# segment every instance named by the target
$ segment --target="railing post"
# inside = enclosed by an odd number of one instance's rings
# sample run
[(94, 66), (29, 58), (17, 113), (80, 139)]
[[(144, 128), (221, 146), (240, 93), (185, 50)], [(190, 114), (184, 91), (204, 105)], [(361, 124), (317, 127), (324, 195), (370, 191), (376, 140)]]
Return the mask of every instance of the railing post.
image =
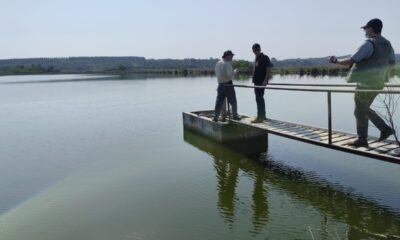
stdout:
[(331, 104), (331, 91), (327, 91), (328, 110), (328, 142), (330, 146), (332, 143), (332, 121)]
[(230, 121), (231, 119), (230, 112), (230, 108), (228, 98), (226, 98), (225, 101), (226, 101), (227, 111), (228, 120)]

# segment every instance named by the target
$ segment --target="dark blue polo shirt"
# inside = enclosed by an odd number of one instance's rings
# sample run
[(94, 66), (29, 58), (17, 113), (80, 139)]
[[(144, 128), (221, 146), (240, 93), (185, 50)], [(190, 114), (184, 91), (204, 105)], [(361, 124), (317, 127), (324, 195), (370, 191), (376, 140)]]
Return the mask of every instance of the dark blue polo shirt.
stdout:
[(262, 85), (267, 73), (267, 67), (273, 67), (273, 65), (270, 60), (268, 56), (262, 53), (256, 57), (254, 65), (253, 76), (253, 83), (256, 85)]

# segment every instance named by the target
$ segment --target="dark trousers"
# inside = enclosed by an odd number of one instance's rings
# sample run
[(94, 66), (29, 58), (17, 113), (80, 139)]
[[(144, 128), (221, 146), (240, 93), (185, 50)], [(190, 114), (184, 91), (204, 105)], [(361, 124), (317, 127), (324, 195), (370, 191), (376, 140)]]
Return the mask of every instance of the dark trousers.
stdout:
[(256, 88), (254, 89), (257, 106), (257, 117), (260, 118), (265, 118), (266, 116), (265, 104), (264, 95), (265, 89), (261, 88)]
[(363, 139), (367, 139), (368, 135), (368, 119), (381, 131), (391, 129), (380, 116), (373, 110), (370, 107), (374, 100), (378, 94), (376, 93), (360, 92), (356, 92), (354, 96), (355, 104), (355, 109), (354, 113), (356, 120), (358, 138)]
[(221, 112), (221, 109), (225, 99), (226, 97), (228, 100), (228, 105), (229, 103), (232, 107), (232, 112), (234, 116), (238, 116), (237, 107), (237, 103), (235, 91), (233, 86), (231, 86), (224, 84), (219, 84), (218, 87), (217, 91), (217, 95), (214, 113), (214, 118), (217, 120)]

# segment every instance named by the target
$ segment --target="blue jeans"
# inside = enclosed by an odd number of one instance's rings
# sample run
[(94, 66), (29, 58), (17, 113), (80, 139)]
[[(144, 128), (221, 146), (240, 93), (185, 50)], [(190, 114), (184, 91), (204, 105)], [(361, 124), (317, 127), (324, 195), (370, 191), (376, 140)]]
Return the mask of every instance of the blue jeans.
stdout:
[(233, 86), (226, 85), (222, 84), (219, 84), (218, 87), (217, 91), (217, 95), (214, 113), (214, 119), (218, 119), (222, 109), (221, 109), (225, 98), (229, 99), (228, 100), (228, 104), (232, 105), (232, 110), (233, 116), (238, 116), (237, 107), (237, 103), (235, 91)]
[(265, 89), (259, 88), (255, 88), (254, 90), (256, 99), (257, 107), (257, 118), (265, 118), (266, 116), (265, 104), (264, 95)]
[(369, 119), (380, 131), (383, 131), (391, 129), (379, 115), (374, 111), (370, 107), (373, 102), (375, 98), (378, 94), (376, 93), (362, 92), (358, 92), (354, 94), (355, 105), (355, 109), (354, 114), (356, 118), (356, 121), (358, 138), (366, 140), (368, 136), (368, 123)]

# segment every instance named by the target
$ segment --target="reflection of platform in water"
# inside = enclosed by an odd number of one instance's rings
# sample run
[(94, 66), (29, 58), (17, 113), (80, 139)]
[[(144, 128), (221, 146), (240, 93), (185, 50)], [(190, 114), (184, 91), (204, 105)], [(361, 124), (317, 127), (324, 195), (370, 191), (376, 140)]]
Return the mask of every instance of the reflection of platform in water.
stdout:
[(268, 184), (282, 191), (305, 204), (318, 209), (322, 216), (332, 216), (335, 220), (343, 222), (349, 226), (348, 233), (348, 239), (369, 239), (371, 235), (360, 230), (367, 229), (384, 234), (400, 235), (400, 215), (389, 207), (383, 206), (372, 200), (356, 194), (350, 189), (343, 188), (339, 185), (330, 183), (314, 174), (308, 173), (276, 162), (267, 153), (267, 143), (265, 139), (256, 140), (251, 142), (247, 141), (224, 144), (219, 144), (185, 129), (184, 134), (184, 141), (213, 157), (218, 181), (218, 206), (222, 215), (228, 223), (233, 223), (235, 219), (235, 212), (238, 202), (235, 195), (235, 189), (240, 178), (238, 171), (242, 171), (254, 179), (253, 195), (253, 219), (254, 231), (259, 232), (262, 227), (266, 225), (269, 220), (268, 191)]
[[(326, 129), (287, 122), (270, 119), (268, 119), (260, 123), (251, 123), (254, 117), (245, 116), (239, 121), (232, 120), (228, 123), (216, 123), (211, 121), (212, 111), (200, 111), (202, 112), (184, 113), (184, 126), (188, 128), (221, 142), (233, 140), (244, 140), (259, 136), (265, 135), (269, 133), (296, 140), (333, 149), (368, 157), (400, 164), (400, 156), (396, 153), (400, 150), (399, 146), (395, 141), (387, 140), (380, 142), (374, 137), (369, 137), (369, 147), (365, 147), (355, 148), (348, 145), (351, 142), (357, 139), (357, 135), (338, 131), (332, 131), (330, 144), (329, 139), (329, 131)], [(185, 116), (190, 116), (190, 122), (199, 121), (202, 123), (196, 125), (187, 123), (189, 118), (185, 119)], [(223, 128), (223, 131), (218, 130)]]

